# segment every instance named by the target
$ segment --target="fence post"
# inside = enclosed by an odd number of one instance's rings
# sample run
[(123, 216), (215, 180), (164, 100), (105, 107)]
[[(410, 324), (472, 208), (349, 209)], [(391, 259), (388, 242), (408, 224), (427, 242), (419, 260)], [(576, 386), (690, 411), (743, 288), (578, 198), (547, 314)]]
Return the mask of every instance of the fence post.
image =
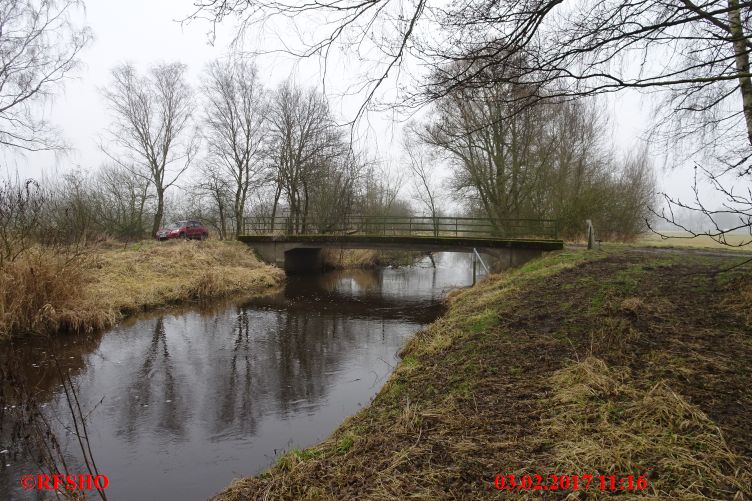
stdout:
[(472, 285), (476, 285), (476, 257), (474, 252), (472, 255), (472, 276), (473, 278)]
[(593, 248), (594, 240), (594, 232), (592, 222), (589, 218), (587, 221), (586, 219), (587, 229), (587, 249), (590, 250)]

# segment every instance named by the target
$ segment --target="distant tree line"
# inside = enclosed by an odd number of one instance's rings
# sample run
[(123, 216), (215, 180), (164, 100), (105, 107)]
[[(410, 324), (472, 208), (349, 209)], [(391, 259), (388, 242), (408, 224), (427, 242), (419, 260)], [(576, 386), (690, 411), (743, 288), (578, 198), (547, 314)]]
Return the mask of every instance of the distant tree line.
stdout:
[[(488, 217), (501, 233), (506, 220), (520, 218), (558, 219), (562, 236), (573, 239), (582, 233), (585, 219), (592, 219), (603, 238), (631, 238), (644, 230), (644, 221), (655, 192), (652, 170), (646, 150), (617, 161), (607, 146), (607, 118), (592, 101), (579, 100), (526, 102), (519, 97), (513, 105), (507, 94), (523, 92), (517, 87), (504, 83), (484, 89), (458, 90), (437, 101), (425, 121), (407, 126), (402, 158), (413, 181), (408, 194), (400, 190), (406, 179), (396, 177), (364, 153), (355, 151), (330, 110), (326, 97), (315, 89), (301, 87), (290, 80), (271, 90), (261, 85), (255, 65), (244, 59), (217, 61), (208, 66), (197, 92), (185, 80), (186, 66), (176, 63), (156, 65), (144, 76), (127, 64), (112, 71), (112, 85), (104, 92), (114, 119), (100, 146), (110, 161), (93, 171), (75, 170), (52, 183), (33, 184), (41, 213), (36, 225), (46, 239), (86, 241), (106, 235), (131, 241), (153, 235), (167, 220), (197, 218), (212, 226), (220, 239), (234, 238), (242, 233), (247, 217), (286, 217), (292, 231), (305, 232), (308, 227), (335, 228), (347, 214), (441, 216), (452, 199), (465, 215)], [(451, 174), (444, 184), (438, 181), (439, 165)]]
[[(115, 119), (101, 147), (113, 163), (106, 170), (111, 176), (128, 174), (139, 187), (138, 197), (112, 193), (111, 207), (129, 203), (133, 226), (141, 225), (141, 235), (152, 234), (165, 222), (165, 217), (200, 217), (213, 226), (220, 238), (233, 238), (242, 232), (246, 218), (251, 216), (271, 218), (285, 216), (291, 222), (293, 231), (304, 232), (311, 223), (321, 227), (333, 226), (343, 215), (366, 209), (384, 214), (393, 209), (401, 211), (396, 195), (373, 192), (391, 190), (372, 159), (353, 149), (344, 130), (337, 124), (325, 96), (314, 89), (301, 87), (291, 80), (274, 89), (266, 89), (259, 80), (257, 69), (251, 61), (239, 57), (215, 61), (206, 68), (199, 89), (191, 89), (185, 78), (186, 67), (178, 63), (156, 65), (143, 77), (131, 65), (122, 65), (113, 70), (112, 84), (104, 93)], [(182, 188), (180, 197), (167, 191), (176, 184)], [(150, 229), (145, 228), (146, 214), (151, 218)]]
[[(290, 231), (335, 228), (347, 214), (389, 215), (444, 214), (451, 199), (468, 215), (488, 217), (501, 233), (508, 218), (558, 218), (562, 236), (572, 238), (582, 233), (586, 218), (593, 220), (603, 237), (630, 238), (643, 231), (648, 205), (653, 202), (654, 182), (647, 152), (639, 152), (617, 161), (607, 146), (607, 118), (591, 100), (540, 100), (533, 97), (533, 90), (505, 83), (482, 89), (459, 89), (436, 101), (426, 121), (407, 127), (403, 159), (414, 182), (409, 194), (417, 204), (411, 204), (399, 190), (405, 179), (396, 179), (375, 161), (353, 147), (345, 129), (338, 125), (325, 96), (315, 89), (302, 87), (290, 79), (273, 90), (262, 86), (254, 63), (245, 58), (228, 58), (208, 65), (198, 89), (192, 89), (185, 80), (186, 67), (178, 63), (159, 64), (142, 76), (129, 64), (114, 68), (111, 86), (104, 92), (114, 119), (100, 147), (111, 161), (94, 173), (70, 172), (49, 199), (48, 223), (75, 238), (99, 233), (132, 240), (152, 234), (170, 218), (200, 218), (212, 226), (220, 238), (233, 238), (242, 233), (247, 217), (286, 218)], [(446, 183), (438, 182), (438, 165), (451, 173)]]
[[(212, 226), (219, 238), (233, 238), (242, 233), (249, 218), (284, 216), (291, 231), (334, 228), (349, 214), (379, 215), (446, 214), (452, 202), (468, 215), (488, 217), (501, 233), (507, 218), (558, 218), (563, 237), (575, 237), (583, 231), (585, 219), (592, 219), (603, 235), (629, 239), (642, 230), (655, 187), (646, 150), (617, 161), (607, 146), (607, 119), (591, 100), (557, 98), (554, 84), (523, 84), (524, 77), (506, 74), (519, 70), (520, 63), (491, 66), (480, 87), (457, 86), (434, 99), (428, 119), (407, 128), (402, 149), (405, 168), (389, 169), (350, 142), (349, 130), (339, 125), (324, 94), (290, 79), (275, 88), (264, 87), (252, 59), (236, 55), (208, 64), (198, 87), (192, 87), (186, 78), (187, 66), (177, 62), (157, 64), (143, 74), (130, 64), (115, 66), (103, 95), (113, 119), (99, 144), (108, 161), (97, 169), (72, 171), (55, 180), (28, 180), (18, 177), (5, 180), (0, 193), (0, 235), (10, 248), (28, 240), (13, 235), (33, 232), (39, 242), (86, 242), (106, 236), (129, 240), (151, 236), (169, 220), (197, 218)], [(75, 2), (11, 2), (7, 7), (6, 25), (26, 34), (28, 49), (0, 35), (0, 51), (27, 62), (6, 85), (20, 97), (4, 106), (8, 124), (0, 129), (8, 148), (64, 149), (49, 125), (31, 115), (29, 104), (50, 95), (54, 84), (75, 68), (79, 51), (90, 41), (89, 31), (71, 25), (65, 13)], [(33, 20), (57, 15), (61, 21), (37, 28)], [(441, 171), (450, 173), (446, 183), (438, 180)], [(461, 73), (463, 61), (452, 70)]]

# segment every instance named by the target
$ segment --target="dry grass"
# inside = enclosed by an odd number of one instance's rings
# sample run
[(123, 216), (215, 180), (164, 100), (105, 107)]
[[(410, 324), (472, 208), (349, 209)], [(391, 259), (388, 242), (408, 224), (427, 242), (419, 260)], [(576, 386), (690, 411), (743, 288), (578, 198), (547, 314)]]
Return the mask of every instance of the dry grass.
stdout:
[(405, 266), (414, 263), (416, 259), (420, 258), (423, 254), (414, 252), (402, 251), (381, 251), (370, 249), (344, 249), (324, 248), (321, 254), (323, 266), (327, 269), (370, 269), (385, 265)]
[(62, 331), (86, 332), (111, 326), (126, 314), (163, 305), (192, 300), (201, 300), (239, 294), (256, 294), (279, 284), (284, 276), (281, 270), (260, 263), (247, 246), (238, 242), (205, 241), (175, 241), (163, 243), (148, 241), (126, 246), (111, 244), (90, 248), (75, 257), (68, 257), (43, 249), (35, 249), (5, 268), (0, 275), (0, 338), (30, 334), (46, 334)]
[(161, 243), (149, 241), (129, 246), (125, 249), (112, 249), (98, 254), (99, 266), (92, 270), (92, 282), (87, 289), (87, 294), (105, 308), (126, 312), (188, 300), (198, 300), (245, 293), (251, 294), (259, 292), (279, 284), (284, 276), (281, 270), (261, 263), (244, 244), (237, 242), (207, 241), (172, 241)]
[(329, 269), (374, 268), (380, 265), (379, 255), (378, 251), (370, 249), (334, 249), (326, 248), (321, 250), (321, 256), (324, 267)]
[(590, 357), (556, 372), (552, 377), (555, 405), (551, 410), (552, 419), (541, 431), (548, 436), (559, 437), (552, 462), (554, 471), (614, 475), (647, 475), (648, 489), (635, 495), (660, 499), (744, 499), (743, 491), (752, 485), (752, 470), (748, 461), (730, 450), (718, 426), (701, 411), (662, 383), (657, 383), (647, 392), (639, 390), (631, 381), (627, 371), (609, 368), (601, 359)]
[(728, 288), (729, 292), (724, 299), (723, 304), (730, 313), (737, 315), (743, 319), (748, 326), (752, 326), (752, 281), (750, 276), (742, 276), (733, 280)]
[(12, 263), (7, 264), (0, 272), (0, 339), (32, 333), (45, 334), (59, 330), (83, 331), (102, 328), (113, 324), (116, 318), (115, 312), (105, 309), (99, 309), (80, 293), (86, 288), (89, 276), (88, 269), (94, 262), (86, 256), (73, 257), (60, 255), (35, 247)]
[(634, 314), (638, 314), (646, 309), (646, 306), (642, 299), (638, 297), (629, 297), (621, 301), (620, 306), (621, 310)]

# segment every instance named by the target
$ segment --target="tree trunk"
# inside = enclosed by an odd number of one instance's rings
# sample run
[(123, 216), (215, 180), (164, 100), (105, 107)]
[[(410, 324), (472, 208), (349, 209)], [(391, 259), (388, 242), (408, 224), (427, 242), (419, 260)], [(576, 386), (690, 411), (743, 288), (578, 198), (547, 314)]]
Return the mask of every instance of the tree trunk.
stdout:
[(136, 229), (138, 234), (138, 238), (142, 238), (144, 233), (144, 211), (148, 194), (148, 184), (147, 187), (140, 195), (140, 198), (137, 213), (137, 225)]
[(749, 143), (752, 147), (752, 81), (749, 76), (750, 69), (749, 56), (747, 49), (747, 39), (744, 33), (743, 26), (741, 20), (739, 2), (738, 0), (728, 0), (729, 12), (729, 27), (731, 34), (734, 48), (736, 68), (739, 75), (739, 86), (742, 97), (743, 109)]
[(271, 233), (274, 234), (274, 228), (277, 209), (282, 190), (282, 186), (281, 182), (277, 182), (277, 188), (276, 186), (274, 201), (271, 216)]
[(233, 206), (236, 222), (234, 234), (236, 240), (240, 235), (243, 228), (243, 220), (244, 204), (245, 202), (242, 190), (243, 190), (243, 176), (241, 175), (235, 194), (234, 207)]
[(236, 223), (235, 234), (236, 240), (240, 236), (243, 230), (244, 220), (244, 204), (241, 203), (240, 205), (236, 207), (235, 213)]
[(218, 202), (218, 208), (220, 223), (220, 239), (225, 240), (227, 236), (225, 211), (223, 201), (222, 203), (221, 198)]
[(308, 185), (305, 181), (303, 184), (304, 191), (304, 195), (305, 199), (304, 200), (302, 214), (302, 221), (301, 225), (302, 229), (301, 233), (305, 234), (307, 230), (307, 220), (308, 216), (309, 200)]
[(161, 226), (164, 212), (164, 190), (157, 187), (157, 210), (154, 216), (154, 220), (151, 234), (155, 239), (157, 233)]

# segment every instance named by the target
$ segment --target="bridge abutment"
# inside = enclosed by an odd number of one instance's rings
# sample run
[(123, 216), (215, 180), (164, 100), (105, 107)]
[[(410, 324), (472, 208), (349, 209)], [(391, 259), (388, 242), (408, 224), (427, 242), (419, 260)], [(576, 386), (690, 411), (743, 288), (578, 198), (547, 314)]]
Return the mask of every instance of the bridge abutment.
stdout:
[(317, 272), (321, 270), (323, 266), (320, 247), (301, 247), (293, 243), (281, 242), (263, 242), (259, 243), (249, 244), (255, 248), (261, 260), (267, 263), (275, 265), (285, 270), (285, 272), (293, 274)]
[(541, 256), (545, 252), (537, 249), (526, 249), (522, 248), (512, 249), (486, 249), (477, 249), (481, 252), (492, 257), (492, 271), (499, 271), (520, 266), (533, 259)]

